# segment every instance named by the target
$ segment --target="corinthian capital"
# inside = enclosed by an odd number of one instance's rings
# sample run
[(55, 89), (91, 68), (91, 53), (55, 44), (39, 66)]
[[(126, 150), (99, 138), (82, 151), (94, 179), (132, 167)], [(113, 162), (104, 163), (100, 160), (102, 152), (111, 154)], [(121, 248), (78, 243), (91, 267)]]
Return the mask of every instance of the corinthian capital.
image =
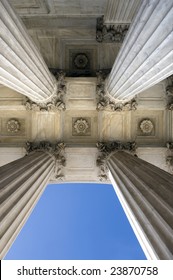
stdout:
[(66, 90), (65, 73), (62, 71), (61, 71), (56, 74), (56, 77), (57, 81), (56, 86), (54, 92), (49, 100), (46, 101), (48, 102), (42, 103), (38, 102), (38, 103), (27, 98), (24, 105), (26, 109), (26, 110), (31, 111), (29, 110), (38, 111), (53, 111), (53, 112), (61, 110), (65, 110), (66, 108), (64, 101), (64, 95), (66, 94)]

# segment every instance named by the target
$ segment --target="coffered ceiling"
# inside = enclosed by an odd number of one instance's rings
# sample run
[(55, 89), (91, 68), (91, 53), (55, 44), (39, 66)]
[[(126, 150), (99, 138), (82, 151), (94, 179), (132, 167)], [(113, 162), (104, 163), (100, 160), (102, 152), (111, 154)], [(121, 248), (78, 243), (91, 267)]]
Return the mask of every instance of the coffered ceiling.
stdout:
[[(136, 141), (138, 146), (137, 153), (140, 157), (168, 171), (166, 163), (167, 153), (166, 142), (173, 140), (173, 112), (166, 110), (167, 99), (165, 89), (168, 83), (166, 80), (139, 94), (136, 99), (137, 103), (137, 110), (113, 111), (107, 109), (100, 111), (96, 110), (97, 105), (96, 84), (97, 86), (96, 70), (102, 69), (109, 73), (123, 42), (97, 42), (96, 34), (97, 19), (104, 15), (107, 26), (111, 24), (120, 25), (118, 24), (129, 25), (137, 11), (141, 0), (86, 0), (9, 0), (22, 20), (51, 71), (62, 69), (67, 73), (66, 81), (67, 91), (65, 98), (66, 110), (54, 112), (27, 111), (24, 105), (26, 97), (1, 85), (0, 92), (0, 148), (4, 155), (0, 161), (0, 165), (6, 164), (6, 159), (10, 160), (7, 147), (5, 151), (3, 147), (9, 146), (13, 151), (13, 159), (23, 156), (24, 152), (22, 148), (27, 140), (34, 141), (64, 141), (67, 145), (66, 151), (67, 165), (64, 172), (66, 181), (98, 181), (99, 168), (95, 165), (98, 154), (96, 147), (96, 141)], [(127, 3), (131, 3), (128, 10)]]
[[(127, 0), (69, 0), (10, 0), (11, 3), (27, 28), (29, 33), (42, 54), (49, 68), (65, 70), (69, 76), (94, 76), (97, 69), (105, 69), (109, 72), (112, 67), (122, 43), (98, 43), (96, 40), (96, 28), (97, 18), (98, 18), (104, 15), (107, 22), (117, 24), (126, 23), (130, 23), (134, 16), (141, 0), (131, 0), (132, 4), (129, 9), (126, 8)], [(73, 57), (75, 60), (76, 54), (85, 54), (89, 62), (89, 68), (85, 70), (85, 67), (79, 71), (73, 67)], [(111, 10), (115, 12), (113, 17)]]

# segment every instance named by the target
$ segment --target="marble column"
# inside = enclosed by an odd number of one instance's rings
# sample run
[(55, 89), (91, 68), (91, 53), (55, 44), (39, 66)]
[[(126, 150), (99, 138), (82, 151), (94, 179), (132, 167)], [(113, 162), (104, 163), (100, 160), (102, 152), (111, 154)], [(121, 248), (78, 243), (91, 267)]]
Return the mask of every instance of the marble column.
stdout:
[(113, 24), (117, 23), (121, 24), (126, 23), (124, 24), (131, 23), (131, 22), (135, 14), (135, 13), (139, 7), (141, 0), (129, 0), (131, 1), (123, 0), (108, 0), (107, 3), (106, 11), (104, 15), (104, 23), (107, 24)]
[(173, 0), (151, 0), (153, 1), (143, 0), (141, 5), (131, 25), (118, 55), (115, 61), (111, 72), (107, 80), (106, 87), (107, 93), (116, 100), (128, 100), (133, 98), (137, 94), (151, 87), (172, 74), (173, 72), (173, 27), (172, 23), (173, 13)]
[(123, 151), (119, 151), (114, 153), (108, 158), (107, 163), (110, 173), (110, 178), (113, 184), (131, 224), (135, 232), (148, 259), (173, 259), (173, 176), (157, 167)]
[(5, 165), (0, 168), (0, 260), (4, 257), (10, 247), (20, 231), (40, 197), (44, 190), (46, 186), (55, 167), (55, 160), (54, 156), (47, 152), (41, 151), (32, 151), (29, 155)]
[(25, 26), (16, 14), (10, 5), (7, 0), (1, 0), (0, 3), (0, 59), (0, 83), (21, 93), (25, 95), (35, 102), (41, 102), (45, 103), (50, 101), (57, 91), (57, 85), (56, 80), (49, 71), (49, 70), (40, 53), (27, 33)]

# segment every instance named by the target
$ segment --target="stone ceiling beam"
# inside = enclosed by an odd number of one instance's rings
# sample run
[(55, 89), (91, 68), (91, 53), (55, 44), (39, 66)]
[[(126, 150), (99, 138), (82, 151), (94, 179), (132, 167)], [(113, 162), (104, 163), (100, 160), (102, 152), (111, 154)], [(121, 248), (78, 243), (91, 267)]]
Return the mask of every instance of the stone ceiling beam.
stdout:
[(114, 63), (112, 70), (107, 80), (107, 92), (116, 99), (121, 100), (125, 100), (133, 98), (137, 94), (156, 84), (173, 73), (173, 26), (172, 22), (173, 14), (173, 0), (165, 0), (163, 1), (159, 0), (147, 1), (143, 1), (133, 22), (126, 36), (117, 58)]
[(56, 93), (57, 89), (57, 85), (56, 80), (49, 71), (47, 66), (44, 61), (41, 55), (34, 44), (32, 40), (27, 33), (27, 31), (24, 25), (15, 13), (10, 5), (7, 0), (2, 0), (0, 3), (0, 16), (1, 20), (0, 25), (0, 59), (1, 63), (0, 72), (0, 83), (21, 93), (25, 95), (31, 99), (36, 102), (42, 102), (47, 103)]

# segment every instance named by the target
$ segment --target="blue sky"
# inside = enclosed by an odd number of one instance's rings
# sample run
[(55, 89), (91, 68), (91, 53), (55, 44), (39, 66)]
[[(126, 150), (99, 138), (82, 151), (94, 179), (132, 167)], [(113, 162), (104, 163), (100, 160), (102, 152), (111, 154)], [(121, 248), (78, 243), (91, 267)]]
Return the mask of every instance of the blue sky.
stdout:
[(109, 260), (113, 259), (128, 260), (138, 259), (144, 260), (146, 258), (137, 240), (113, 189), (112, 185), (102, 184), (60, 184), (56, 185), (48, 185), (40, 200), (16, 240), (4, 259), (43, 260), (75, 260)]

